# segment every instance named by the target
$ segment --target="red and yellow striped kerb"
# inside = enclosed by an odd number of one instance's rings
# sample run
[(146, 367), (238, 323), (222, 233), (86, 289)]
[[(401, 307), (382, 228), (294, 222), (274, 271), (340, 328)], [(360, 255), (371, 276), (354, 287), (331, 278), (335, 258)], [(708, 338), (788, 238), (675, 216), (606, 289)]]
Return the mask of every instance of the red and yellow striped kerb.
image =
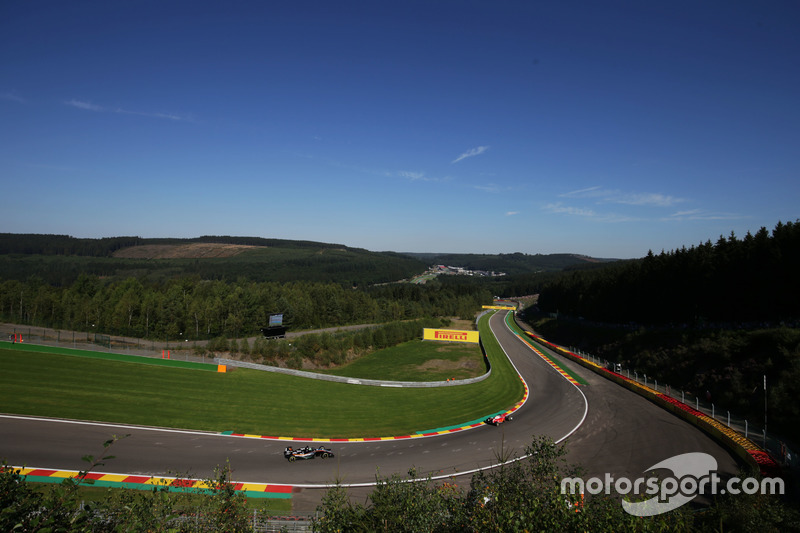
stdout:
[[(149, 490), (159, 486), (171, 491), (206, 491), (214, 489), (206, 480), (187, 478), (179, 478), (92, 472), (87, 473), (82, 477), (80, 471), (22, 467), (10, 467), (31, 482), (59, 483), (67, 478), (77, 478), (91, 481), (92, 486)], [(292, 485), (262, 483), (232, 482), (235, 490), (241, 492), (245, 492), (248, 497), (290, 499), (293, 489)]]
[(521, 335), (515, 333), (520, 339), (524, 342), (540, 357), (566, 379), (571, 383), (576, 386), (580, 386), (581, 384), (556, 364), (548, 357), (542, 352), (528, 341), (528, 339)]

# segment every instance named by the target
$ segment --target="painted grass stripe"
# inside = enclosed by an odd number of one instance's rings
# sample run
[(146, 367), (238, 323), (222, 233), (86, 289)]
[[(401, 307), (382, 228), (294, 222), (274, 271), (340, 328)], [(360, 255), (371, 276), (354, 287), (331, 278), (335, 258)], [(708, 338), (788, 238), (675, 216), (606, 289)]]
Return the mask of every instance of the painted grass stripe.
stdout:
[(513, 333), (521, 340), (525, 343), (546, 362), (572, 383), (576, 385), (588, 385), (588, 383), (579, 376), (573, 374), (569, 369), (561, 367), (558, 360), (552, 359), (545, 355), (535, 346), (531, 342), (526, 335), (531, 337), (536, 338), (532, 333), (523, 330), (511, 319), (512, 315), (510, 312), (506, 317), (506, 323)]
[[(150, 490), (155, 486), (164, 488), (172, 492), (201, 492), (213, 490), (213, 486), (204, 480), (196, 479), (141, 476), (107, 473), (88, 473), (83, 478), (92, 486), (99, 487)], [(293, 492), (293, 486), (280, 484), (233, 482), (234, 490), (245, 493), (248, 497), (290, 499)], [(38, 483), (60, 483), (66, 478), (79, 478), (82, 472), (76, 471), (21, 467), (11, 467), (28, 481)]]
[[(440, 434), (441, 432), (453, 430), (473, 428), (482, 425), (484, 418), (480, 419), (477, 419), (464, 423), (448, 426), (438, 428), (434, 428), (417, 432), (418, 435), (436, 434)], [(488, 416), (495, 416), (493, 414)]]
[(532, 344), (529, 340), (521, 336), (519, 338), (529, 345), (533, 351), (558, 372), (572, 383), (576, 385), (588, 385), (588, 382), (576, 375), (571, 373), (572, 372), (560, 366), (558, 362), (555, 358), (551, 358), (546, 355), (540, 350)]
[(37, 483), (61, 483), (62, 479), (58, 478), (54, 478), (47, 476), (26, 475), (25, 477), (26, 481)]
[(242, 491), (247, 497), (254, 498), (259, 498), (282, 499), (291, 499), (291, 494), (250, 491)]

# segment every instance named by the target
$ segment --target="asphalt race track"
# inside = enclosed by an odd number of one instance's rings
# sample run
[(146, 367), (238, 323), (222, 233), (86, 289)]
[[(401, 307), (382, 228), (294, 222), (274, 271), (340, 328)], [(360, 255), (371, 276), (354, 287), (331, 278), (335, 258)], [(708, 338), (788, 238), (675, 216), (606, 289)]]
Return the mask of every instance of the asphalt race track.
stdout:
[[(112, 458), (96, 471), (136, 475), (208, 477), (216, 466), (230, 462), (236, 482), (284, 484), (296, 486), (293, 498), (295, 513), (311, 513), (324, 490), (311, 488), (340, 480), (344, 484), (361, 485), (374, 483), (376, 475), (404, 474), (414, 466), (419, 475), (446, 476), (462, 474), (495, 464), (499, 454), (521, 455), (534, 435), (548, 435), (558, 442), (568, 436), (569, 461), (586, 467), (586, 477), (609, 475), (637, 478), (650, 466), (679, 453), (706, 452), (717, 458), (719, 475), (737, 475), (738, 467), (732, 456), (701, 431), (637, 395), (577, 365), (565, 363), (591, 384), (579, 388), (571, 384), (539, 357), (503, 323), (505, 313), (496, 313), (489, 321), (495, 336), (530, 388), (528, 400), (514, 415), (514, 420), (499, 426), (485, 426), (440, 436), (398, 440), (324, 444), (335, 452), (336, 458), (289, 462), (282, 457), (286, 441), (225, 436), (212, 433), (12, 417), (0, 417), (0, 456), (11, 465), (70, 470), (86, 469), (85, 455), (101, 455), (104, 442), (112, 436), (131, 434), (111, 447)], [(295, 448), (305, 443), (294, 442)]]

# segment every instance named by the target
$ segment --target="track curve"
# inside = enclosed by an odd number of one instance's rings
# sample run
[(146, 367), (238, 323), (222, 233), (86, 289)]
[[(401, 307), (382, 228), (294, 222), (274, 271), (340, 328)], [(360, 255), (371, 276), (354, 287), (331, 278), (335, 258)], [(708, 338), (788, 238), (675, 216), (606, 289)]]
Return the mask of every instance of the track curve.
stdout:
[[(301, 489), (339, 482), (356, 487), (373, 484), (378, 473), (381, 477), (415, 468), (419, 476), (459, 476), (495, 464), (500, 453), (521, 455), (534, 436), (547, 435), (557, 441), (568, 436), (568, 461), (585, 466), (588, 477), (607, 473), (635, 478), (654, 463), (679, 453), (703, 451), (717, 458), (719, 473), (734, 475), (739, 471), (735, 458), (703, 432), (624, 388), (567, 361), (561, 362), (590, 383), (579, 388), (568, 382), (504, 324), (505, 313), (496, 313), (489, 321), (495, 337), (529, 387), (529, 397), (515, 414), (514, 420), (498, 427), (486, 426), (439, 436), (405, 440), (354, 442), (329, 445), (337, 453), (334, 459), (288, 463), (283, 457), (285, 442), (227, 436), (214, 433), (14, 417), (0, 417), (0, 456), (15, 465), (80, 471), (87, 466), (81, 456), (102, 453), (102, 443), (112, 435), (131, 435), (115, 444), (111, 452), (115, 458), (96, 470), (134, 475), (210, 477), (215, 466), (230, 462), (235, 480), (252, 483), (286, 484), (295, 487), (295, 512), (313, 512), (323, 491)], [(542, 346), (545, 355), (554, 355)]]
[(445, 435), (407, 440), (338, 443), (333, 447), (337, 457), (326, 461), (318, 460), (289, 463), (282, 458), (285, 442), (224, 436), (214, 433), (164, 430), (131, 426), (51, 421), (18, 417), (4, 419), (0, 427), (1, 455), (13, 464), (25, 464), (43, 468), (80, 469), (87, 465), (79, 459), (87, 454), (99, 455), (102, 443), (112, 435), (131, 435), (115, 444), (112, 452), (115, 458), (103, 466), (103, 470), (138, 475), (191, 474), (199, 478), (211, 475), (214, 467), (229, 460), (237, 480), (291, 485), (301, 487), (327, 485), (337, 480), (354, 485), (374, 483), (376, 474), (404, 473), (413, 466), (420, 475), (445, 476), (467, 473), (494, 465), (502, 450), (520, 455), (534, 435), (547, 435), (556, 440), (562, 439), (575, 430), (586, 415), (587, 405), (582, 393), (546, 364), (510, 331), (503, 321), (506, 313), (496, 313), (490, 320), (490, 326), (498, 341), (529, 387), (529, 399), (515, 414), (515, 420), (499, 427), (485, 426)]

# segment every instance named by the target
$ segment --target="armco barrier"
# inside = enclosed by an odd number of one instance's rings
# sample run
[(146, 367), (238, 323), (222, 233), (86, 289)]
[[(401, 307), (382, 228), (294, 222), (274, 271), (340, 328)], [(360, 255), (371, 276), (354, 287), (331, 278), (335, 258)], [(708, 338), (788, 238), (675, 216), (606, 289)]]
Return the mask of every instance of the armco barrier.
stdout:
[(743, 460), (747, 464), (767, 477), (780, 474), (780, 468), (777, 462), (765, 451), (749, 439), (723, 424), (699, 411), (675, 399), (660, 393), (636, 381), (608, 369), (542, 338), (530, 332), (526, 331), (529, 336), (537, 342), (546, 346), (571, 360), (644, 397), (704, 431)]
[(313, 379), (358, 385), (406, 388), (430, 388), (456, 386), (477, 383), (489, 377), (491, 373), (491, 367), (484, 352), (484, 360), (489, 368), (487, 372), (477, 377), (458, 380), (422, 382), (416, 381), (397, 381), (366, 379), (324, 374), (265, 365), (215, 357), (215, 363), (229, 367), (238, 367), (284, 374)]

